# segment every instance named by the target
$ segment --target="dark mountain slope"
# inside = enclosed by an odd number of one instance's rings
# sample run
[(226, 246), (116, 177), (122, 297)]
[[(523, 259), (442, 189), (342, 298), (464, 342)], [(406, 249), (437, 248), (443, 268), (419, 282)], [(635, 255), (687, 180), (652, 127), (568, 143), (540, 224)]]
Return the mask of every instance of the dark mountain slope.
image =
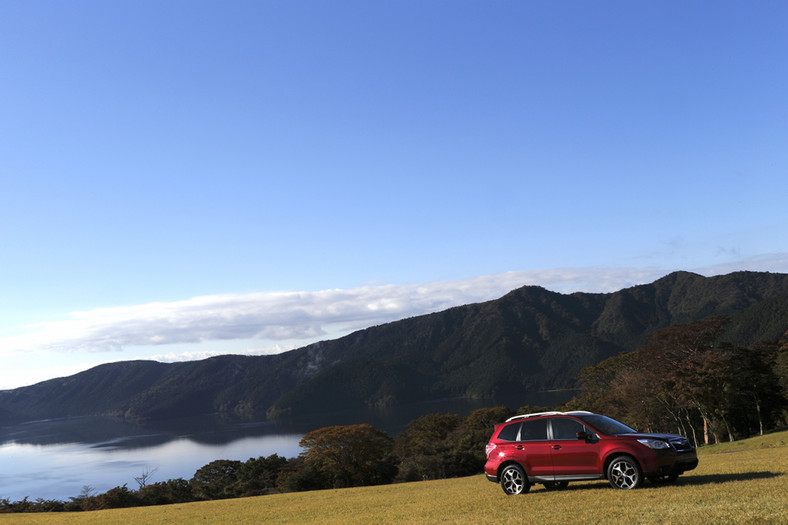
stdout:
[[(53, 379), (34, 385), (0, 393), (0, 405), (12, 408), (12, 412), (25, 419), (53, 417), (62, 417), (94, 414), (123, 415), (125, 405), (129, 397), (139, 392), (146, 391), (163, 379), (170, 369), (169, 365), (151, 361), (129, 361), (101, 365), (69, 377)], [(56, 416), (52, 409), (56, 406)]]
[[(557, 294), (538, 287), (522, 287), (495, 301), (455, 308), (448, 311), (371, 328), (335, 341), (321, 343), (324, 352), (339, 358), (338, 363), (293, 389), (275, 403), (269, 414), (300, 413), (318, 405), (324, 409), (339, 404), (343, 406), (364, 404), (380, 406), (441, 397), (489, 397), (577, 386), (574, 380), (581, 369), (611, 356), (644, 345), (648, 334), (670, 325), (722, 314), (734, 317), (735, 342), (742, 344), (777, 338), (788, 325), (788, 276), (745, 272), (712, 278), (679, 271), (649, 285), (637, 286), (611, 294)], [(771, 307), (770, 326), (765, 328), (760, 312)]]
[(224, 356), (196, 362), (166, 364), (140, 361), (104, 365), (80, 374), (0, 393), (0, 421), (88, 414), (124, 415), (129, 418), (158, 419), (215, 412), (244, 417), (279, 416), (367, 406), (383, 407), (450, 397), (484, 398), (575, 387), (579, 370), (613, 355), (640, 347), (652, 331), (722, 313), (733, 318), (725, 338), (739, 345), (778, 339), (788, 327), (788, 275), (744, 272), (709, 278), (678, 271), (652, 283), (609, 294), (558, 294), (539, 287), (522, 287), (497, 300), (464, 306), (365, 329), (336, 340), (322, 342), (276, 356)]

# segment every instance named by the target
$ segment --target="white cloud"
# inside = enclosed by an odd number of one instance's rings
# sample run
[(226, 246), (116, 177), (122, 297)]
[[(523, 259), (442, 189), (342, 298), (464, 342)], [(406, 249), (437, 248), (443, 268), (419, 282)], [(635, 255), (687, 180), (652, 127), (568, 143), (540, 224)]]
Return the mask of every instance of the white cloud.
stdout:
[(561, 269), (548, 271), (512, 272), (457, 281), (441, 281), (424, 284), (366, 286), (352, 289), (308, 292), (285, 292), (213, 295), (166, 303), (152, 303), (123, 307), (105, 308), (73, 313), (65, 320), (40, 323), (28, 327), (27, 333), (0, 339), (0, 349), (20, 351), (113, 351), (129, 347), (246, 339), (254, 339), (279, 342), (317, 340), (331, 334), (349, 331), (408, 317), (442, 310), (454, 306), (493, 299), (525, 284), (539, 284), (557, 290), (594, 288), (598, 291), (607, 291), (648, 279), (654, 274), (653, 270), (616, 269), (612, 270), (582, 270)]
[[(651, 281), (669, 272), (654, 268), (613, 268), (581, 269), (566, 268), (549, 270), (509, 272), (456, 281), (438, 281), (425, 284), (379, 285), (343, 290), (210, 295), (172, 302), (99, 309), (73, 313), (65, 320), (41, 323), (27, 327), (27, 334), (0, 338), (0, 352), (102, 352), (140, 347), (248, 340), (260, 342), (241, 352), (255, 354), (282, 351), (317, 340), (340, 336), (354, 330), (408, 317), (439, 311), (455, 306), (494, 299), (520, 286), (537, 285), (559, 292), (608, 292)], [(214, 351), (191, 351), (177, 354), (164, 352), (156, 358), (167, 361), (191, 359), (215, 355)], [(787, 254), (777, 254), (768, 258), (752, 259), (749, 264), (753, 269), (774, 268), (774, 262), (786, 266)]]

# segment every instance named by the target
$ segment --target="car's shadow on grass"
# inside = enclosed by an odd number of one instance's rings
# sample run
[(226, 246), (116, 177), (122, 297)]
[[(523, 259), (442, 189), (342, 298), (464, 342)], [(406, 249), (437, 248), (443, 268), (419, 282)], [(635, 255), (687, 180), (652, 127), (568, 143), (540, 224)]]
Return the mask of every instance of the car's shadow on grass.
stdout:
[[(661, 483), (646, 482), (641, 485), (641, 489), (656, 489), (673, 486), (692, 486), (723, 483), (727, 482), (746, 481), (775, 478), (784, 475), (783, 473), (766, 471), (760, 471), (758, 472), (719, 474), (697, 475), (682, 475), (676, 482), (670, 483), (665, 482)], [(580, 490), (611, 489), (609, 482), (601, 481), (589, 482), (572, 483), (567, 487), (559, 490), (562, 492), (567, 491)], [(543, 492), (554, 492), (543, 487), (539, 489), (535, 486), (534, 489)]]
[[(774, 478), (785, 475), (783, 473), (767, 471), (760, 471), (756, 472), (734, 473), (729, 474), (683, 475), (672, 485), (696, 485), (715, 484), (736, 481), (748, 481)], [(652, 488), (671, 484), (650, 484)]]

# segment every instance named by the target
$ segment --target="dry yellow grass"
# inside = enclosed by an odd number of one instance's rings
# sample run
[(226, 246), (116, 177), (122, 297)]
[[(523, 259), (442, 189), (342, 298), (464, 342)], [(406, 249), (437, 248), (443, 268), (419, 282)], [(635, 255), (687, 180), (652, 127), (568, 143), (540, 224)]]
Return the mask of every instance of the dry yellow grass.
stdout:
[(706, 447), (700, 451), (701, 462), (697, 469), (681, 477), (676, 485), (657, 487), (647, 484), (642, 489), (631, 491), (614, 490), (602, 481), (571, 484), (566, 490), (549, 492), (536, 485), (528, 495), (509, 497), (482, 476), (406, 484), (278, 495), (177, 505), (80, 513), (0, 515), (0, 525), (11, 524), (170, 524), (213, 523), (246, 524), (273, 523), (281, 524), (460, 523), (513, 523), (534, 522), (572, 524), (605, 523), (725, 524), (788, 523), (788, 431), (734, 443)]

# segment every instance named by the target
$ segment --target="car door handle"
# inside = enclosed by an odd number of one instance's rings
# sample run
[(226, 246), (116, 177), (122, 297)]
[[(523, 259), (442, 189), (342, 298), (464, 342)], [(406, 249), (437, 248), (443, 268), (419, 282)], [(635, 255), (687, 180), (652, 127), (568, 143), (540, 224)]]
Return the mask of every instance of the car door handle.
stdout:
[(556, 444), (557, 445), (553, 445), (550, 447), (554, 450), (558, 450), (562, 448), (561, 446)]
[(525, 447), (521, 445), (517, 445), (516, 448), (518, 450), (523, 450), (524, 448)]

